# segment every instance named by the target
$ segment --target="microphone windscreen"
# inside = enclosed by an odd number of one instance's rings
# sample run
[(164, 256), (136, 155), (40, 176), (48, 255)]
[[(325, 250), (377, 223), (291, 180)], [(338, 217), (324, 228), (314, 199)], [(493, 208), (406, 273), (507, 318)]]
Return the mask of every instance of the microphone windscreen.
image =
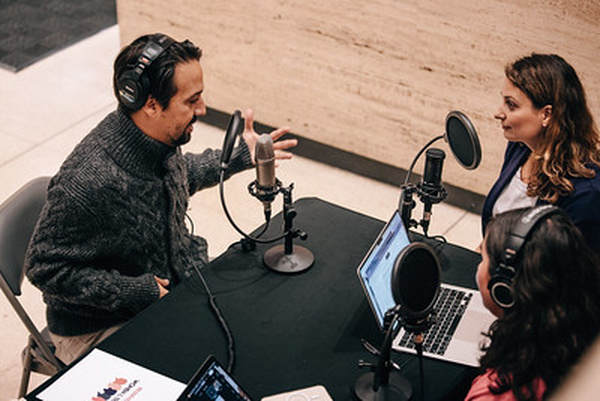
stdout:
[(438, 294), (440, 286), (440, 269), (437, 257), (431, 247), (424, 243), (419, 242), (415, 242), (406, 247), (397, 257), (393, 268), (391, 285), (394, 298), (396, 304), (402, 306), (401, 310), (406, 316), (418, 318), (426, 316), (432, 310)]
[(455, 157), (461, 165), (467, 169), (475, 169), (480, 164), (481, 158), (481, 149), (479, 139), (476, 131), (473, 125), (466, 115), (458, 111), (451, 111), (446, 118), (446, 140)]

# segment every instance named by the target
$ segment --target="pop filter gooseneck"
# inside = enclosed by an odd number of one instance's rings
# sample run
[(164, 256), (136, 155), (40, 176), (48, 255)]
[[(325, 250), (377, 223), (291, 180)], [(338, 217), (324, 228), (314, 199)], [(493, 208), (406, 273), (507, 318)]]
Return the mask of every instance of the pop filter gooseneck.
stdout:
[[(386, 313), (386, 320), (391, 319), (380, 353), (379, 359), (374, 372), (370, 372), (363, 375), (356, 381), (355, 392), (359, 400), (409, 400), (413, 393), (411, 384), (398, 371), (391, 371), (392, 365), (390, 359), (392, 341), (398, 333), (400, 327), (404, 327), (407, 331), (415, 333), (417, 337), (431, 325), (431, 316), (435, 302), (439, 293), (441, 277), (440, 266), (437, 256), (431, 247), (425, 243), (415, 241), (405, 248), (397, 257), (394, 264), (390, 285), (396, 306)], [(422, 343), (417, 345), (420, 361), (421, 397), (424, 392), (423, 382), (424, 378), (422, 366)]]
[(468, 117), (460, 111), (455, 110), (448, 113), (446, 117), (445, 128), (445, 132), (429, 141), (418, 153), (412, 162), (406, 175), (404, 183), (407, 184), (410, 180), (414, 167), (418, 159), (425, 151), (429, 147), (438, 140), (443, 139), (447, 142), (455, 158), (460, 165), (469, 170), (477, 168), (481, 161), (481, 147), (477, 132), (474, 126)]
[[(417, 227), (420, 223), (411, 219), (412, 210), (416, 204), (413, 198), (413, 194), (416, 193), (421, 196), (417, 187), (409, 182), (415, 165), (420, 156), (434, 143), (443, 138), (448, 144), (456, 160), (460, 165), (469, 170), (477, 168), (481, 161), (481, 147), (475, 127), (469, 119), (464, 113), (455, 110), (448, 113), (446, 117), (445, 128), (445, 132), (429, 141), (417, 154), (413, 160), (408, 170), (403, 184), (401, 188), (401, 192), (398, 209), (401, 213), (402, 219), (407, 228)], [(443, 200), (444, 196), (437, 200), (433, 203)]]
[(234, 221), (229, 212), (225, 201), (224, 188), (225, 175), (237, 137), (243, 133), (244, 125), (240, 110), (235, 110), (230, 119), (226, 132), (223, 144), (220, 162), (219, 189), (221, 204), (225, 214), (228, 220), (234, 229), (243, 236), (244, 239), (254, 242), (261, 243), (271, 243), (285, 238), (288, 233), (284, 233), (273, 239), (266, 240), (251, 236), (245, 233)]

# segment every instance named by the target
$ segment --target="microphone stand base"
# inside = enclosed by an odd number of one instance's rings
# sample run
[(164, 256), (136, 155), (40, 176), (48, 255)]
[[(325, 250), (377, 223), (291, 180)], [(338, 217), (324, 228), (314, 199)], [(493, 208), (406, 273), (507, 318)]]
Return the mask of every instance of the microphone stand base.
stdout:
[(362, 401), (383, 401), (387, 400), (402, 401), (406, 401), (410, 400), (413, 394), (412, 387), (408, 380), (398, 372), (393, 371), (389, 373), (388, 385), (381, 385), (377, 391), (373, 391), (373, 385), (375, 374), (374, 372), (369, 372), (359, 377), (355, 385), (355, 395)]
[(293, 245), (293, 251), (289, 254), (285, 254), (285, 245), (277, 245), (267, 250), (263, 256), (263, 263), (269, 268), (280, 273), (293, 274), (303, 272), (312, 266), (314, 262), (314, 256), (312, 252), (306, 248), (298, 245)]

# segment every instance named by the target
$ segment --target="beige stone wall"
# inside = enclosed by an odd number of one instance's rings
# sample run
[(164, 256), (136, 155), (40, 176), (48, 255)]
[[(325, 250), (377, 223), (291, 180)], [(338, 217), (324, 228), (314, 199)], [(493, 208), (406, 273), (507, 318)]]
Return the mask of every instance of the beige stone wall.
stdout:
[[(504, 64), (531, 51), (559, 53), (574, 66), (583, 82), (596, 120), (600, 119), (600, 2), (568, 0), (483, 0), (479, 1), (443, 0), (404, 1), (394, 0), (307, 0), (297, 1), (275, 0), (171, 0), (118, 0), (118, 17), (123, 45), (143, 33), (161, 31), (180, 39), (189, 38), (205, 50), (202, 62), (205, 71), (206, 99), (210, 107), (227, 112), (252, 106), (257, 120), (272, 126), (288, 125), (299, 135), (392, 165), (407, 169), (417, 150), (430, 139), (443, 132), (445, 115), (451, 110), (460, 109), (471, 118), (479, 132), (483, 150), (483, 163), (477, 171), (466, 171), (451, 159), (444, 164), (444, 181), (484, 195), (497, 176), (505, 144), (500, 128), (492, 116), (499, 105)], [(438, 146), (450, 153), (446, 145), (440, 142)], [(422, 166), (418, 165), (415, 171), (421, 173)]]

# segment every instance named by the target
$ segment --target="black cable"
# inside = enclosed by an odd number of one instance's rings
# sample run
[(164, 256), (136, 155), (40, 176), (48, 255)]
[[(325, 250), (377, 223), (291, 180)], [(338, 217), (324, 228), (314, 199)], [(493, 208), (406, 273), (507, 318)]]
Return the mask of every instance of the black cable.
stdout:
[[(200, 268), (192, 261), (192, 265), (203, 285), (208, 296), (211, 309), (218, 321), (227, 338), (228, 346), (228, 358), (227, 371), (231, 374), (233, 374), (233, 368), (235, 364), (235, 342), (231, 331), (225, 319), (216, 302), (216, 297), (214, 296), (201, 272)], [(186, 213), (185, 215), (190, 223), (192, 236), (194, 233), (194, 223), (190, 216)]]
[(270, 218), (269, 218), (267, 219), (266, 220), (265, 225), (262, 231), (255, 236), (255, 238), (260, 238), (267, 230), (269, 226), (270, 220)]
[[(243, 252), (247, 252), (251, 251), (255, 249), (256, 245), (253, 240), (247, 239), (248, 238), (243, 238), (239, 240), (230, 244), (227, 249), (235, 248), (237, 245), (241, 245), (242, 249)], [(269, 226), (270, 220), (267, 220), (265, 224), (263, 229), (255, 236), (255, 238), (259, 238), (268, 230)]]
[(233, 374), (233, 368), (235, 364), (235, 344), (233, 336), (229, 327), (224, 317), (221, 312), (216, 303), (216, 297), (212, 293), (205, 279), (201, 273), (200, 269), (194, 264), (193, 265), (206, 291), (209, 299), (209, 303), (213, 312), (217, 318), (227, 338), (228, 346), (228, 358), (227, 371), (231, 374)]
[(235, 223), (230, 215), (226, 206), (224, 192), (224, 176), (225, 170), (221, 168), (220, 177), (219, 188), (220, 194), (220, 198), (223, 209), (230, 223), (233, 227), (239, 233), (245, 238), (252, 241), (259, 243), (266, 244), (281, 240), (286, 237), (290, 233), (286, 232), (275, 238), (266, 240), (259, 239), (251, 236), (242, 231)]
[(444, 247), (447, 243), (447, 239), (442, 235), (435, 235), (433, 236), (425, 236), (425, 238), (436, 241), (436, 242), (434, 245), (435, 248), (439, 247), (440, 249)]
[(419, 152), (413, 160), (407, 172), (403, 186), (407, 185), (409, 181), (412, 174), (413, 169), (416, 163), (419, 158), (427, 149), (430, 146), (435, 142), (440, 139), (444, 139), (444, 135), (442, 134), (429, 141)]

